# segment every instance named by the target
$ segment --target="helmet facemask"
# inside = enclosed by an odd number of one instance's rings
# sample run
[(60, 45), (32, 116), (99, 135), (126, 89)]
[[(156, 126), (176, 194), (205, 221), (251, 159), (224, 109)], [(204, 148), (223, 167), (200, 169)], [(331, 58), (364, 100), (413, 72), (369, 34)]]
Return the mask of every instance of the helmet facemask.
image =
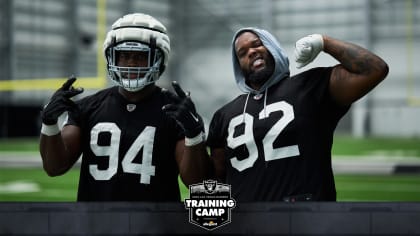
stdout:
[[(150, 84), (153, 83), (159, 79), (161, 66), (163, 58), (162, 52), (158, 48), (138, 42), (123, 42), (109, 48), (107, 53), (108, 69), (108, 74), (111, 80), (128, 91), (133, 92), (138, 91)], [(133, 52), (144, 53), (147, 60), (147, 65), (143, 66), (118, 66), (118, 55), (123, 52)]]
[[(151, 16), (140, 13), (128, 14), (120, 18), (112, 24), (112, 29), (108, 32), (103, 45), (104, 53), (107, 63), (107, 68), (108, 76), (112, 81), (126, 90), (132, 92), (138, 91), (158, 80), (164, 71), (168, 64), (170, 48), (170, 41), (165, 26), (160, 22)], [(118, 64), (118, 54), (122, 52), (144, 54), (139, 56), (135, 55), (140, 63), (134, 63), (133, 55), (126, 55), (127, 57), (122, 57), (124, 64)], [(127, 58), (132, 58), (130, 62), (126, 61)]]

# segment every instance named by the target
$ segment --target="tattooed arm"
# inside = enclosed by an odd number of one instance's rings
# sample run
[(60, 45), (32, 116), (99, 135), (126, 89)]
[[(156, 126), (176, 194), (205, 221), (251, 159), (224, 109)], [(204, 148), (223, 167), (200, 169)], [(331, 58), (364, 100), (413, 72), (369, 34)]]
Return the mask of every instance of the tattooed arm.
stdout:
[(330, 80), (330, 92), (333, 98), (338, 104), (345, 105), (349, 105), (365, 95), (384, 79), (388, 73), (388, 65), (379, 57), (366, 49), (356, 45), (338, 40), (332, 38), (324, 35), (323, 37), (324, 47), (324, 51), (332, 56), (341, 63), (333, 69)]

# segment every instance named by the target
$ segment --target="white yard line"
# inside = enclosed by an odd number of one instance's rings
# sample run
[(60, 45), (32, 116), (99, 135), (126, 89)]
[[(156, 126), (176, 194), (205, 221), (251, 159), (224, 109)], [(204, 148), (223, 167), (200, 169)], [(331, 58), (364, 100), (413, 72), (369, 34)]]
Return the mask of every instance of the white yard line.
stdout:
[[(0, 168), (32, 168), (37, 167), (42, 168), (42, 160), (39, 153), (33, 152), (0, 152)], [(79, 159), (77, 163), (75, 165), (79, 166), (81, 161), (81, 159)]]

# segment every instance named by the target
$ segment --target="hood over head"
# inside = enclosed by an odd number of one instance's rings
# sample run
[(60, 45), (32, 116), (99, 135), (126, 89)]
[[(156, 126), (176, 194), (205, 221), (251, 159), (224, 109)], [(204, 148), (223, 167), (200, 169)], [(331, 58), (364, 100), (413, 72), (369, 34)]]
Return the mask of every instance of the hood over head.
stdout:
[[(235, 79), (238, 86), (242, 91), (246, 93), (259, 94), (263, 92), (268, 88), (281, 80), (281, 79), (286, 78), (290, 75), (289, 65), (289, 61), (287, 55), (284, 50), (274, 36), (266, 30), (249, 27), (247, 28), (243, 28), (237, 31), (233, 37), (232, 46), (232, 59)], [(245, 78), (241, 69), (236, 55), (235, 48), (235, 42), (238, 36), (244, 32), (253, 32), (258, 36), (262, 43), (272, 55), (274, 59), (275, 64), (275, 68), (273, 73), (269, 79), (263, 84), (259, 90), (256, 90), (248, 86), (245, 82)]]

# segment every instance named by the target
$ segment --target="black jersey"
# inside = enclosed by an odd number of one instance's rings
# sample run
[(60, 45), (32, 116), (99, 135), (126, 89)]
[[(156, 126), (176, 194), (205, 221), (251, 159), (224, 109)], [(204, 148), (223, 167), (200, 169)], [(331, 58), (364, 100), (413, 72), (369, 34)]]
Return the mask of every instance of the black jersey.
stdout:
[(83, 152), (78, 192), (78, 201), (180, 201), (180, 196), (178, 184), (178, 168), (175, 157), (175, 150), (176, 142), (184, 137), (182, 131), (175, 121), (164, 114), (161, 108), (170, 102), (170, 96), (160, 88), (156, 88), (152, 95), (138, 103), (131, 103), (125, 100), (118, 92), (118, 87), (113, 87), (101, 91), (91, 96), (86, 97), (77, 102), (81, 109), (81, 123), (77, 124), (72, 118), (68, 123), (80, 126), (82, 131), (82, 138)]
[(226, 182), (232, 185), (232, 196), (239, 201), (278, 201), (287, 200), (296, 196), (303, 196), (307, 199), (326, 201), (336, 200), (336, 193), (331, 163), (331, 150), (333, 139), (333, 133), (340, 118), (348, 111), (349, 107), (340, 107), (333, 102), (328, 90), (331, 68), (316, 68), (282, 80), (268, 89), (266, 97), (250, 95), (247, 100), (247, 94), (239, 96), (216, 112), (211, 121), (207, 143), (212, 148), (224, 148), (226, 160)]

